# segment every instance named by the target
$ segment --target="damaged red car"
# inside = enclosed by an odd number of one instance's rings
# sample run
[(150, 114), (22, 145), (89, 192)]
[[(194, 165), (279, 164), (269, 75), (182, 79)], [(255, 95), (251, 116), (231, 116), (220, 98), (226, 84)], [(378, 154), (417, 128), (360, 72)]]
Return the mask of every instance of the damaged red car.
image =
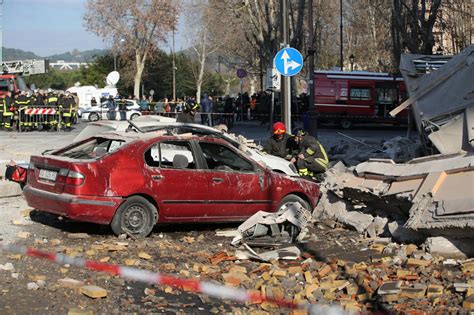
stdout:
[(114, 233), (118, 235), (125, 233), (135, 237), (144, 237), (150, 234), (157, 223), (216, 222), (243, 221), (260, 210), (274, 212), (291, 202), (299, 202), (309, 211), (315, 207), (319, 198), (319, 186), (314, 182), (272, 171), (252, 159), (246, 154), (222, 139), (215, 137), (189, 134), (181, 135), (162, 131), (145, 133), (103, 133), (44, 155), (31, 157), (27, 183), (24, 192), (28, 205), (41, 211), (53, 213), (75, 220), (110, 225)]

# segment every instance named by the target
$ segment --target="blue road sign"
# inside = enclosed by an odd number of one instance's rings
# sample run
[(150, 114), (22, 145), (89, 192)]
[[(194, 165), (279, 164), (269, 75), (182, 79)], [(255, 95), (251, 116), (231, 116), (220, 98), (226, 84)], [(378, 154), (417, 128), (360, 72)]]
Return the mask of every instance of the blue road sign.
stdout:
[(286, 76), (293, 76), (299, 73), (303, 66), (303, 58), (300, 52), (295, 49), (290, 47), (286, 47), (277, 53), (274, 59), (274, 63), (277, 70), (281, 75)]

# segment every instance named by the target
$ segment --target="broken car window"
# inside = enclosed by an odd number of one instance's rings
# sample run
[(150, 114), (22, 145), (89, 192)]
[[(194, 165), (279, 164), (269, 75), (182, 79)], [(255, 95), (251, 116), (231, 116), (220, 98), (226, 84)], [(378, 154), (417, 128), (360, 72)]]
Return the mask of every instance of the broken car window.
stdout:
[(202, 142), (200, 144), (203, 155), (207, 163), (208, 169), (228, 171), (254, 171), (254, 168), (252, 164), (230, 149), (225, 146), (218, 144)]
[[(177, 141), (167, 141), (153, 145), (145, 154), (145, 161), (148, 165), (153, 167), (195, 169), (196, 167), (195, 162), (191, 148), (189, 142)], [(177, 165), (176, 163), (178, 158), (176, 158), (177, 155), (181, 156), (180, 162), (185, 157), (188, 163), (187, 165)]]
[(93, 138), (84, 143), (78, 144), (64, 151), (60, 152), (54, 155), (70, 157), (76, 159), (96, 159), (101, 157), (108, 153), (116, 152), (124, 142), (123, 140), (119, 140), (100, 138)]

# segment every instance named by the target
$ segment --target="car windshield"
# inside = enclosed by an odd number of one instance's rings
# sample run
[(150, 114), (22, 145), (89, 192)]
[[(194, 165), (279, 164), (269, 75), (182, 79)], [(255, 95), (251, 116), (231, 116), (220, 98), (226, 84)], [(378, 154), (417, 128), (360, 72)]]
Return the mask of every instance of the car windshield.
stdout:
[(109, 139), (101, 138), (92, 138), (84, 143), (80, 143), (69, 148), (67, 150), (61, 151), (54, 155), (69, 157), (76, 159), (97, 159), (109, 153), (112, 153), (119, 149), (124, 143), (126, 141), (120, 140)]

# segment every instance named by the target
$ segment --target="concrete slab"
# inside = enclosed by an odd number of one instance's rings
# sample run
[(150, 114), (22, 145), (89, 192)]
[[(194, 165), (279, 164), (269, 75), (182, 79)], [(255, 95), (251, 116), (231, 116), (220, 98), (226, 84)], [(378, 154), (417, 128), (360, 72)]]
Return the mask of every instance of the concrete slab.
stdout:
[(0, 198), (12, 197), (21, 195), (22, 191), (19, 184), (18, 183), (2, 180), (0, 180)]

